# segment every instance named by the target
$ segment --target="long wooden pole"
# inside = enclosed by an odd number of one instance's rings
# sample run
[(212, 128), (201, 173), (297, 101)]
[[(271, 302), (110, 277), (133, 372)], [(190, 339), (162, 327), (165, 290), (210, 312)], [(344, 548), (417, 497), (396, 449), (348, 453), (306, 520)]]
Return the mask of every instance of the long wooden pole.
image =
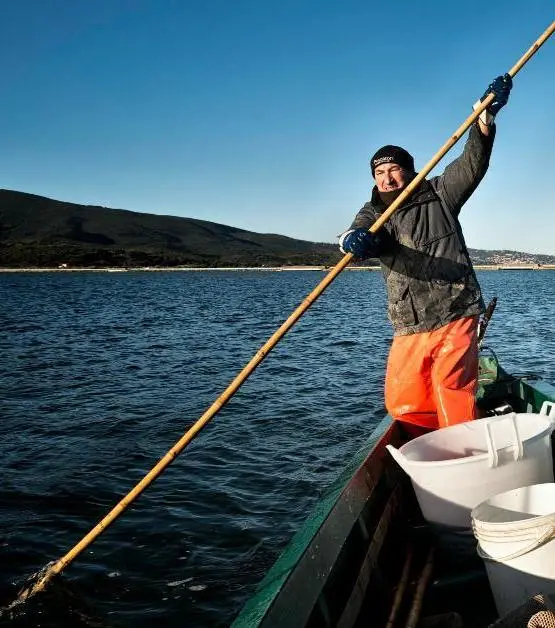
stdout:
[(412, 604), (406, 624), (404, 628), (416, 628), (422, 608), (422, 603), (426, 590), (429, 581), (433, 572), (434, 562), (435, 548), (430, 548), (427, 559), (418, 581)]
[(398, 584), (391, 610), (385, 628), (394, 628), (398, 613), (401, 606), (406, 589), (409, 582), (410, 570), (413, 557), (413, 547), (409, 546), (403, 567), (402, 574)]
[[(257, 352), (224, 391), (182, 437), (160, 460), (136, 486), (80, 541), (62, 557), (46, 569), (45, 573), (31, 586), (21, 591), (17, 598), (8, 608), (15, 606), (43, 589), (54, 576), (59, 573), (67, 566), (105, 530), (165, 469), (179, 454), (185, 447), (231, 398), (235, 393), (278, 342), (344, 269), (352, 259), (353, 255), (348, 252), (313, 290)], [(455, 132), (424, 168), (374, 224), (370, 227), (369, 231), (375, 233), (392, 214), (410, 195), (429, 172), (461, 137), (487, 106), (492, 102), (494, 95), (490, 94)], [(555, 30), (555, 20), (550, 26), (511, 69), (509, 73), (512, 77), (518, 72)]]

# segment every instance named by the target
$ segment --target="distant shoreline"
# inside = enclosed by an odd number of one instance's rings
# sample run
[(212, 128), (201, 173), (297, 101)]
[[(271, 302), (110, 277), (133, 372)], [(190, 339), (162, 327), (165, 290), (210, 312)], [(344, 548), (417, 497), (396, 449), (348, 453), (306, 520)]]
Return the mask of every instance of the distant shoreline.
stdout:
[[(219, 271), (242, 272), (285, 272), (302, 271), (322, 272), (331, 270), (334, 266), (285, 266), (283, 267), (147, 267), (125, 268), (112, 267), (102, 268), (87, 267), (49, 268), (0, 268), (0, 273), (38, 273), (51, 272), (60, 273), (83, 272), (196, 272)], [(489, 270), (493, 271), (502, 270), (555, 270), (555, 265), (521, 264), (513, 264), (511, 265), (474, 265), (474, 270)], [(350, 271), (381, 271), (381, 266), (348, 266), (343, 270)]]

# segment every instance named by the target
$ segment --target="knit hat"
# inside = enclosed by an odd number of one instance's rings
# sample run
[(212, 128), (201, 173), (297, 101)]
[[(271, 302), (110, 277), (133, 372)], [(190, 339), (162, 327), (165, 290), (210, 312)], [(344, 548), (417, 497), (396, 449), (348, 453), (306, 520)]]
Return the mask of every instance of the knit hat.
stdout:
[(414, 161), (413, 157), (404, 149), (398, 146), (391, 145), (387, 145), (380, 148), (373, 156), (370, 161), (371, 173), (374, 178), (374, 174), (375, 168), (385, 163), (394, 163), (402, 167), (411, 172), (415, 172)]

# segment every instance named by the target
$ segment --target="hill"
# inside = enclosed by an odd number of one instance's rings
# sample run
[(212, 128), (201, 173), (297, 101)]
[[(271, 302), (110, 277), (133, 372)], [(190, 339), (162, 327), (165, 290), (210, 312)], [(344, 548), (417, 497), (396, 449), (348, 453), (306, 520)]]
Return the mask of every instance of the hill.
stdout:
[[(274, 234), (261, 234), (202, 220), (142, 213), (105, 207), (74, 204), (16, 191), (1, 189), (0, 194), (0, 266), (16, 268), (29, 267), (57, 267), (62, 264), (74, 267), (129, 267), (160, 266), (167, 267), (186, 266), (201, 267), (333, 265), (342, 258), (335, 243), (316, 243)], [(555, 264), (555, 256), (538, 255), (509, 251), (488, 251), (469, 249), (475, 264)], [(377, 262), (369, 259), (368, 264)]]
[(73, 266), (127, 266), (239, 266), (335, 264), (340, 258), (336, 245), (299, 240), (275, 234), (261, 234), (202, 220), (142, 213), (125, 210), (75, 204), (10, 190), (0, 190), (0, 265), (7, 267), (56, 267), (63, 262)]

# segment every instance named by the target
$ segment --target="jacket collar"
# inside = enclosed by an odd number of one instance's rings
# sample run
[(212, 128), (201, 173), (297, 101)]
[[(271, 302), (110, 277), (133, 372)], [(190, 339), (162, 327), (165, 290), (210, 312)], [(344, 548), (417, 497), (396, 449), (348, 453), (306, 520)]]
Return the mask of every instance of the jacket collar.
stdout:
[[(417, 188), (400, 207), (404, 208), (408, 208), (418, 204), (432, 200), (436, 198), (435, 192), (428, 180), (424, 179)], [(375, 210), (381, 214), (386, 210), (386, 206), (381, 199), (376, 186), (372, 188), (371, 203)]]

